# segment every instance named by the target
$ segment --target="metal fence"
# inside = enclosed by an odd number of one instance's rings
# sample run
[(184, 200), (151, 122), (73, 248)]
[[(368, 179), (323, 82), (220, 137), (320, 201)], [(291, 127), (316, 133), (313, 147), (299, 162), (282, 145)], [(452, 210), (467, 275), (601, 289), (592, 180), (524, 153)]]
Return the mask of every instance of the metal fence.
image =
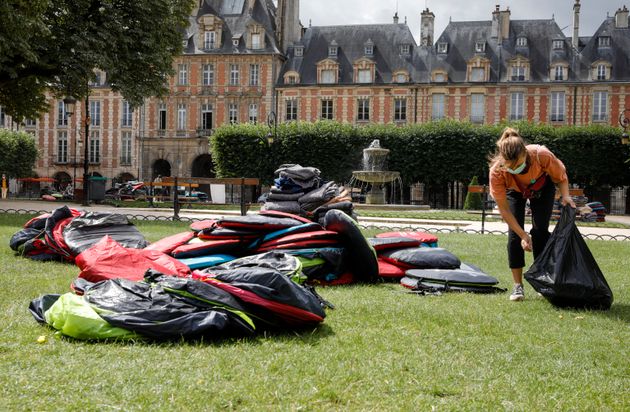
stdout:
[[(390, 226), (366, 225), (360, 224), (359, 227), (364, 230), (387, 231), (402, 231), (419, 232), (419, 231), (436, 234), (460, 234), (483, 235), (500, 235), (507, 236), (508, 231), (486, 230), (483, 231), (474, 229), (448, 228), (442, 228), (415, 226), (402, 226), (398, 227)], [(174, 221), (191, 223), (197, 221), (206, 220), (203, 218), (177, 217), (169, 216), (133, 214), (124, 214), (129, 220), (152, 221), (157, 221), (170, 222)], [(630, 241), (630, 236), (626, 235), (614, 235), (582, 234), (585, 239), (595, 240), (616, 241)], [(41, 211), (21, 209), (0, 209), (0, 213), (4, 214), (33, 215), (48, 213), (48, 211)]]

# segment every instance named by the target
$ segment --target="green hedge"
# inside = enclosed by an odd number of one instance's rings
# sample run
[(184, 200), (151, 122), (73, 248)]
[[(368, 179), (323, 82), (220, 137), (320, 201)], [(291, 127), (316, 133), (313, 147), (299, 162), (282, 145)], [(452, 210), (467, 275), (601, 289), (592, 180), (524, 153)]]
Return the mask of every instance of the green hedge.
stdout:
[[(320, 168), (325, 179), (343, 182), (350, 179), (353, 170), (360, 169), (363, 149), (374, 139), (379, 139), (382, 147), (390, 149), (388, 161), (390, 170), (400, 171), (405, 185), (415, 182), (423, 182), (430, 186), (438, 186), (455, 180), (468, 184), (472, 176), (480, 176), (480, 184), (487, 183), (488, 157), (494, 150), (496, 141), (506, 124), (477, 126), (469, 122), (445, 121), (400, 127), (393, 125), (371, 125), (360, 127), (334, 122), (299, 123), (279, 124), (273, 145), (268, 146), (265, 140), (270, 128), (262, 125), (232, 125), (219, 128), (212, 138), (212, 152), (217, 174), (222, 177), (261, 177), (264, 183), (271, 183), (274, 169), (282, 163), (293, 163)], [(513, 123), (528, 142), (546, 145), (566, 164), (571, 183), (587, 186), (607, 184), (617, 186), (630, 184), (630, 165), (624, 161), (630, 157), (630, 147), (620, 143), (621, 129), (605, 126), (569, 127), (556, 127), (526, 123)]]

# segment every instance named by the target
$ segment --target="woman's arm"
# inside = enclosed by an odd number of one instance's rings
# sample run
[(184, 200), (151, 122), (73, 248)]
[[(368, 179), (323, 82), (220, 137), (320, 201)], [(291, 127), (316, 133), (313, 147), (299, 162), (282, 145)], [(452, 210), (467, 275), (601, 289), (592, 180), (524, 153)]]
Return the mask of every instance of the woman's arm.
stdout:
[(561, 201), (563, 206), (569, 205), (573, 208), (577, 208), (572, 198), (569, 193), (569, 184), (568, 180), (564, 180), (557, 184), (560, 190), (561, 196)]
[(508, 225), (510, 229), (518, 235), (521, 239), (521, 245), (525, 251), (532, 251), (532, 241), (530, 235), (522, 228), (509, 208), (509, 204), (507, 199), (500, 199), (495, 201), (496, 202), (500, 212), (503, 219)]

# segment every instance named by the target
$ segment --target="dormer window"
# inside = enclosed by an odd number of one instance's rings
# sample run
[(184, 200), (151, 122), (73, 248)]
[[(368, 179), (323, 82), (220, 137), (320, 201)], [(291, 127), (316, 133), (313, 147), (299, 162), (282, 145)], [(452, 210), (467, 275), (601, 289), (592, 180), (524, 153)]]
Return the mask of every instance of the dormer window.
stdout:
[(526, 71), (525, 67), (521, 66), (513, 66), (511, 72), (511, 81), (525, 81)]
[(400, 53), (403, 55), (409, 55), (410, 53), (410, 48), (409, 44), (404, 44), (400, 46)]
[(562, 81), (565, 80), (565, 68), (562, 66), (555, 66), (554, 71), (554, 80), (558, 81)]
[(296, 46), (294, 50), (295, 57), (301, 57), (303, 56), (304, 48), (303, 46)]
[(373, 56), (374, 46), (372, 42), (370, 41), (369, 41), (365, 44), (364, 48), (364, 52), (365, 56)]
[(205, 31), (204, 33), (203, 48), (207, 50), (215, 49), (216, 47), (216, 32), (212, 31)]
[(372, 70), (370, 69), (359, 69), (358, 72), (358, 83), (372, 83)]
[(564, 41), (562, 40), (553, 40), (552, 45), (553, 49), (556, 50), (560, 50), (564, 49)]
[(474, 67), (471, 69), (470, 76), (470, 81), (473, 82), (481, 82), (485, 81), (485, 69), (482, 67)]
[(527, 45), (527, 38), (523, 36), (517, 38), (516, 45), (518, 47), (526, 47)]
[(443, 83), (447, 82), (448, 78), (448, 76), (447, 72), (441, 69), (439, 69), (432, 72), (432, 81), (436, 83)]
[(284, 76), (284, 83), (287, 84), (293, 85), (294, 84), (298, 84), (299, 82), (299, 75), (297, 72), (293, 71), (288, 71)]
[(446, 54), (448, 51), (448, 43), (444, 42), (441, 42), (437, 44), (437, 52), (440, 54)]
[(407, 83), (409, 78), (409, 76), (407, 72), (405, 71), (398, 71), (393, 74), (393, 81), (396, 83)]
[(334, 70), (327, 69), (321, 71), (321, 77), (320, 79), (322, 84), (332, 84), (336, 83), (336, 78)]
[(609, 62), (599, 60), (599, 61), (594, 63), (591, 67), (591, 76), (593, 80), (597, 80), (601, 81), (610, 79), (611, 71), (612, 68)]
[(475, 44), (475, 52), (478, 53), (484, 53), (485, 51), (486, 44), (485, 41), (477, 41)]
[(606, 36), (600, 36), (598, 39), (598, 46), (599, 48), (603, 48), (610, 47), (611, 43), (611, 41), (610, 37)]
[(328, 49), (328, 56), (331, 57), (337, 57), (338, 53), (338, 45), (336, 41), (334, 39), (329, 46)]
[(251, 41), (252, 43), (251, 48), (255, 50), (258, 50), (262, 48), (261, 35), (260, 33), (252, 33), (251, 37)]

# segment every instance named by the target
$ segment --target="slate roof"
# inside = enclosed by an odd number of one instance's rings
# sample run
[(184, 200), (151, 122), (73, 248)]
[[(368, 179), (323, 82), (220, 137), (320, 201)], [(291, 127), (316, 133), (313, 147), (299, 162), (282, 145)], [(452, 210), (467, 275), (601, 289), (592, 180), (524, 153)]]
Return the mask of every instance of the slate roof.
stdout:
[[(354, 84), (353, 73), (353, 64), (359, 59), (367, 57), (374, 61), (376, 65), (375, 84), (392, 83), (392, 74), (398, 70), (407, 70), (411, 77), (411, 82), (418, 81), (418, 71), (424, 66), (418, 57), (416, 43), (407, 25), (403, 24), (375, 24), (373, 25), (353, 25), (308, 27), (300, 44), (304, 47), (303, 57), (295, 56), (294, 47), (289, 47), (288, 58), (279, 76), (278, 83), (283, 85), (283, 75), (288, 71), (297, 71), (300, 76), (300, 84), (312, 85), (317, 83), (317, 63), (328, 58), (328, 47), (333, 41), (337, 43), (338, 49), (338, 56), (334, 59), (340, 64), (340, 84)], [(373, 44), (373, 56), (364, 56), (364, 46), (370, 40)], [(402, 55), (399, 48), (404, 44), (409, 45), (409, 55)]]
[[(573, 53), (569, 39), (565, 36), (555, 20), (510, 20), (509, 38), (503, 40), (499, 46), (496, 38), (492, 38), (492, 21), (450, 22), (443, 32), (436, 41), (429, 65), (430, 70), (443, 69), (447, 71), (449, 76), (449, 82), (467, 82), (467, 62), (476, 56), (481, 56), (490, 60), (490, 82), (505, 81), (510, 79), (509, 66), (509, 61), (519, 55), (528, 59), (530, 63), (530, 81), (549, 81), (549, 70), (551, 63), (562, 61), (570, 63)], [(477, 53), (475, 47), (476, 41), (486, 41), (485, 53)], [(445, 55), (437, 53), (438, 43), (448, 43), (448, 51)], [(553, 49), (552, 40), (562, 40), (565, 47), (561, 50)], [(527, 47), (516, 46), (517, 38), (522, 36), (527, 37)]]
[[(184, 54), (259, 54), (280, 53), (275, 36), (275, 18), (276, 8), (270, 0), (255, 0), (252, 11), (247, 10), (247, 0), (205, 0), (199, 8), (196, 16), (191, 16), (185, 36), (188, 42)], [(224, 23), (220, 48), (207, 51), (201, 49), (201, 45), (197, 44), (196, 34), (199, 28), (197, 21), (199, 17), (210, 14), (220, 17)], [(263, 26), (266, 32), (264, 49), (256, 50), (247, 49), (244, 36), (247, 31), (247, 27), (251, 22), (255, 22)], [(235, 47), (232, 42), (234, 37), (239, 38), (239, 46)]]
[[(609, 62), (612, 66), (611, 80), (616, 81), (626, 81), (630, 80), (630, 28), (615, 28), (615, 17), (608, 17), (600, 26), (589, 40), (581, 51), (580, 66), (580, 75), (583, 80), (590, 80), (590, 73), (591, 65), (599, 60), (603, 60)], [(599, 48), (599, 36), (606, 36), (610, 37), (611, 47)]]

